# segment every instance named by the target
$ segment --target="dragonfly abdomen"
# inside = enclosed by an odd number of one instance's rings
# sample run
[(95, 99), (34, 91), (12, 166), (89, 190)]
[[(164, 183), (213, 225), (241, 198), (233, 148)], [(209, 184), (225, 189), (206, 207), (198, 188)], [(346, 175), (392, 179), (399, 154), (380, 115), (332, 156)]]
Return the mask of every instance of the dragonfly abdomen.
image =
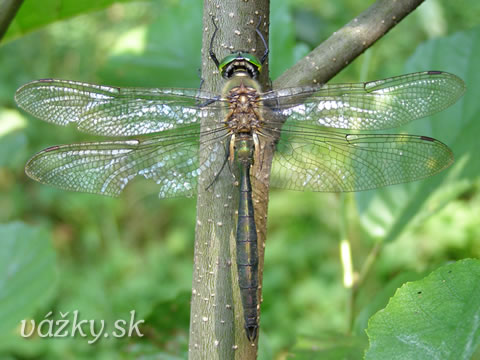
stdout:
[(258, 262), (257, 237), (252, 196), (252, 188), (250, 178), (250, 169), (252, 162), (251, 150), (248, 145), (253, 146), (246, 141), (240, 141), (240, 149), (238, 153), (239, 159), (240, 175), (241, 181), (240, 188), (236, 242), (237, 266), (239, 285), (244, 314), (245, 326), (247, 336), (250, 341), (254, 341), (257, 335), (258, 325)]

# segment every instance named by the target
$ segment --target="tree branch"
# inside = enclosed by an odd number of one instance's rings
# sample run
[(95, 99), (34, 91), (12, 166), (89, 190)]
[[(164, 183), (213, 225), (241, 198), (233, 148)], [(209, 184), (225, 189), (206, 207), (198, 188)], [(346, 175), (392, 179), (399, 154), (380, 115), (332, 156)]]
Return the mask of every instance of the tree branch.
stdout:
[(344, 68), (396, 25), (406, 16), (420, 5), (424, 0), (379, 0), (366, 10), (332, 35), (310, 53), (282, 74), (273, 84), (273, 88), (282, 88), (296, 86), (325, 83)]
[(23, 0), (5, 0), (0, 3), (0, 40), (2, 39), (15, 15), (23, 2)]

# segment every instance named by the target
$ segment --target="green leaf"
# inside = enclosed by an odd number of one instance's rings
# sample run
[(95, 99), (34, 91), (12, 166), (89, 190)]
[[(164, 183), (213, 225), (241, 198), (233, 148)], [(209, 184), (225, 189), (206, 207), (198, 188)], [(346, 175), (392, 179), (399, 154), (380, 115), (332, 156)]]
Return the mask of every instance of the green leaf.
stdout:
[(441, 267), (422, 280), (405, 284), (398, 290), (385, 309), (381, 310), (370, 319), (367, 331), (370, 345), (365, 358), (369, 360), (379, 359), (400, 360), (417, 359), (440, 359), (445, 360), (470, 359), (476, 348), (480, 339), (479, 315), (480, 311), (480, 288), (478, 280), (480, 276), (480, 260), (467, 259)]
[(162, 3), (152, 4), (152, 11), (158, 14), (151, 24), (139, 26), (130, 30), (117, 39), (111, 48), (107, 64), (100, 71), (101, 78), (111, 81), (120, 86), (167, 87), (198, 87), (201, 80), (200, 74), (202, 35), (202, 19), (200, 15), (202, 11), (202, 3), (198, 1), (191, 1), (181, 0), (175, 6), (167, 7)]
[(363, 358), (363, 353), (366, 346), (366, 341), (362, 338), (351, 336), (347, 336), (339, 334), (330, 334), (330, 336), (323, 336), (323, 338), (300, 338), (294, 348), (290, 352), (295, 360), (308, 360), (312, 359), (333, 360), (342, 359), (355, 360), (359, 360)]
[(373, 314), (385, 307), (390, 299), (398, 288), (407, 281), (418, 280), (423, 276), (414, 272), (403, 272), (393, 278), (393, 279), (383, 286), (381, 290), (375, 294), (375, 295), (359, 313), (355, 320), (354, 329), (356, 334), (364, 334), (364, 331), (367, 327), (369, 319)]
[(477, 140), (477, 135), (480, 131), (480, 123), (477, 118), (480, 113), (480, 104), (477, 99), (480, 88), (480, 76), (476, 65), (480, 60), (480, 28), (468, 32), (458, 33), (452, 36), (429, 41), (420, 46), (408, 62), (406, 72), (429, 70), (439, 70), (451, 72), (461, 77), (467, 83), (467, 92), (459, 102), (450, 108), (428, 119), (418, 120), (399, 130), (412, 134), (431, 136), (443, 142), (453, 149), (456, 161), (451, 168), (429, 179), (413, 183), (398, 185), (373, 191), (357, 193), (356, 198), (362, 223), (370, 235), (389, 241), (396, 239), (412, 221), (419, 223), (439, 209), (467, 188), (477, 179), (480, 172), (480, 164), (477, 160), (477, 155), (480, 150), (480, 144)]
[(19, 329), (22, 320), (28, 320), (40, 306), (46, 303), (52, 293), (56, 281), (55, 270), (55, 254), (48, 236), (43, 230), (18, 222), (0, 225), (0, 335), (1, 333), (0, 348), (8, 344), (8, 336), (13, 334), (15, 329)]
[(11, 24), (4, 38), (4, 41), (10, 40), (54, 22), (66, 19), (85, 13), (103, 9), (117, 2), (130, 2), (133, 0), (84, 0), (80, 1), (74, 0), (25, 0), (18, 12), (14, 20)]

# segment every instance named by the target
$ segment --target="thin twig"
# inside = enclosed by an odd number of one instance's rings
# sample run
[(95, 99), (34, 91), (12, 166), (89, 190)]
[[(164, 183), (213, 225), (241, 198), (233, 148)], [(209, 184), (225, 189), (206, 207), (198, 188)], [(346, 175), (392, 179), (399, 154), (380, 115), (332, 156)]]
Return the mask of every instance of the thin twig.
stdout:
[(379, 0), (369, 8), (333, 34), (325, 41), (275, 80), (273, 84), (273, 88), (282, 88), (302, 85), (321, 84), (326, 82), (333, 77), (401, 21), (406, 16), (421, 4), (425, 0)]
[(24, 0), (3, 0), (0, 4), (0, 40), (2, 39), (8, 28), (11, 22), (14, 18), (18, 10), (22, 4)]

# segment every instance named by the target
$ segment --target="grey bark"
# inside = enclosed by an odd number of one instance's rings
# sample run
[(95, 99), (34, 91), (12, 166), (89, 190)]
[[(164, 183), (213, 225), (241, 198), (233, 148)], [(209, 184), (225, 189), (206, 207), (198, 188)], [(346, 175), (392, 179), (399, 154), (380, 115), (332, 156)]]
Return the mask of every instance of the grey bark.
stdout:
[[(238, 204), (238, 187), (234, 184), (230, 171), (223, 171), (213, 185), (206, 191), (215, 175), (208, 174), (199, 181), (197, 205), (197, 218), (191, 310), (189, 352), (189, 359), (256, 359), (257, 345), (249, 342), (245, 336), (243, 313), (238, 285), (235, 258), (236, 211)], [(262, 56), (264, 48), (255, 31), (258, 21), (262, 17), (260, 30), (268, 43), (268, 33), (269, 5), (267, 0), (247, 1), (213, 1), (205, 0), (203, 17), (202, 76), (204, 83), (202, 89), (220, 93), (225, 83), (209, 56), (210, 41), (213, 33), (212, 16), (219, 29), (212, 48), (220, 61), (234, 50), (244, 50)], [(254, 195), (256, 219), (258, 230), (260, 259), (259, 270), (263, 269), (263, 242), (265, 237), (267, 198), (268, 192), (263, 192), (260, 199), (258, 190)], [(268, 71), (266, 66), (260, 80), (261, 84), (265, 85), (268, 78)], [(207, 149), (200, 148), (200, 156), (205, 156)], [(217, 158), (221, 163), (226, 158), (223, 153)], [(202, 129), (207, 129), (208, 123), (202, 124)]]

